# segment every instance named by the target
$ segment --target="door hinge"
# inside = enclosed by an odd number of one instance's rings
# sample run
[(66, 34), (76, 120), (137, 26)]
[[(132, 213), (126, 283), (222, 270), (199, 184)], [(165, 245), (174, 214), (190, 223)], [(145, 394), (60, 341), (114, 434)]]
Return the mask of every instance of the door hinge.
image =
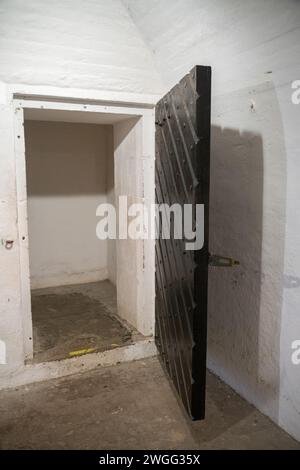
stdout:
[(209, 266), (222, 267), (231, 267), (239, 265), (240, 263), (239, 261), (229, 257), (220, 256), (220, 255), (209, 254)]

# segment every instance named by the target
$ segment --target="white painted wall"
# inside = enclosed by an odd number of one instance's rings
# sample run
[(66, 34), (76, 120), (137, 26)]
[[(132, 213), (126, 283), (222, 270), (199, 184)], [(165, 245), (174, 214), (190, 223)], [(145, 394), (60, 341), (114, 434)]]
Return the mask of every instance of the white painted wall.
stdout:
[(106, 240), (99, 240), (96, 236), (96, 208), (101, 203), (106, 203), (108, 199), (107, 191), (113, 191), (113, 176), (110, 175), (108, 189), (108, 168), (113, 160), (112, 126), (59, 122), (35, 121), (25, 121), (25, 140), (27, 175), (29, 242), (31, 288), (36, 288), (97, 281), (108, 278), (108, 245)]
[(300, 224), (300, 202), (299, 191), (300, 169), (300, 107), (291, 103), (291, 82), (300, 78), (300, 2), (293, 0), (252, 0), (248, 2), (240, 0), (124, 0), (131, 15), (152, 52), (166, 91), (196, 64), (212, 66), (213, 82), (212, 111), (211, 202), (210, 251), (240, 259), (241, 267), (229, 270), (211, 269), (209, 277), (209, 304), (208, 359), (209, 367), (246, 398), (300, 440), (300, 367), (291, 363), (292, 341), (300, 338)]
[[(155, 200), (154, 156), (151, 151), (154, 147), (154, 112), (150, 111), (147, 116), (134, 118), (114, 124), (115, 198), (118, 217), (122, 217), (122, 226), (129, 225), (138, 214), (128, 215), (127, 209), (120, 209), (120, 196), (127, 195), (127, 208), (134, 204), (145, 204), (148, 208)], [(118, 314), (134, 326), (145, 335), (153, 334), (154, 326), (155, 290), (155, 244), (153, 239), (118, 239), (116, 244), (117, 286), (117, 298)]]
[[(21, 310), (20, 259), (17, 219), (17, 203), (16, 182), (14, 136), (14, 112), (11, 104), (0, 103), (0, 202), (0, 254), (1, 266), (5, 266), (5, 269), (0, 269), (0, 287), (1, 291), (0, 300), (0, 324), (1, 340), (4, 344), (6, 351), (6, 359), (7, 365), (0, 365), (0, 381), (5, 383), (12, 370), (15, 370), (24, 363), (23, 334), (23, 324)], [(14, 240), (12, 248), (9, 251), (5, 246), (6, 240)]]
[(30, 0), (0, 0), (0, 81), (8, 83), (18, 83), (36, 85), (122, 91), (126, 92), (145, 93), (152, 92), (153, 87), (160, 88), (160, 79), (155, 70), (152, 58), (121, 0)]
[[(115, 197), (115, 173), (114, 150), (114, 139), (113, 126), (109, 126), (110, 131), (108, 136), (109, 142), (109, 147), (111, 150), (111, 154), (107, 161), (107, 180), (106, 189), (107, 199), (107, 203), (111, 204), (115, 207), (116, 202)], [(112, 239), (107, 239), (107, 262), (108, 278), (115, 286), (117, 281), (117, 271), (116, 240)]]

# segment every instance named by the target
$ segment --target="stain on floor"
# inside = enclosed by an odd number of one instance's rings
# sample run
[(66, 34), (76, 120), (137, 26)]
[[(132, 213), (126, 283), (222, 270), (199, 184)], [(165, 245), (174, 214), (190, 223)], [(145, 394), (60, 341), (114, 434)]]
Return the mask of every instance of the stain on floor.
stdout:
[(43, 362), (63, 359), (88, 352), (104, 351), (130, 343), (132, 339), (131, 329), (117, 318), (116, 297), (116, 290), (108, 280), (96, 283), (41, 289), (32, 291), (33, 344), (34, 350), (34, 362)]
[(0, 392), (0, 449), (296, 449), (300, 450), (300, 444), (238, 395), (228, 386), (211, 373), (207, 374), (207, 394), (206, 417), (204, 421), (192, 422), (186, 415), (179, 404), (162, 370), (156, 357), (99, 369), (71, 376)]

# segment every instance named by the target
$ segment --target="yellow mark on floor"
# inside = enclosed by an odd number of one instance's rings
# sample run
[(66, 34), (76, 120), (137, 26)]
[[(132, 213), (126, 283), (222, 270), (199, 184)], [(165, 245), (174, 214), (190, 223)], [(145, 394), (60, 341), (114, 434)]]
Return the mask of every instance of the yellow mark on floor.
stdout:
[(95, 352), (96, 350), (96, 348), (85, 348), (87, 349), (83, 349), (75, 351), (69, 352), (69, 356), (72, 357), (79, 356)]

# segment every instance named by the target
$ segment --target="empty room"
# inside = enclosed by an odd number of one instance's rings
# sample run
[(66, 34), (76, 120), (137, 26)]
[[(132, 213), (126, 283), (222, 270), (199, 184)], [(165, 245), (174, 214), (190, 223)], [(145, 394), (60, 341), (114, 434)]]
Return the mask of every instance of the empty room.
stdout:
[[(23, 304), (28, 306), (28, 312), (23, 311), (29, 335), (24, 338), (27, 350), (26, 363), (41, 363), (75, 357), (91, 353), (110, 350), (135, 343), (151, 333), (141, 315), (137, 318), (135, 281), (137, 276), (138, 247), (135, 241), (119, 243), (114, 232), (109, 239), (98, 234), (97, 217), (105, 225), (107, 220), (100, 218), (115, 208), (115, 195), (122, 189), (123, 197), (133, 197), (134, 189), (131, 178), (138, 173), (139, 163), (136, 151), (140, 135), (139, 116), (102, 112), (92, 107), (86, 112), (63, 109), (44, 109), (44, 107), (26, 108), (26, 102), (20, 118), (20, 128), (24, 130), (23, 135), (15, 135), (18, 142), (23, 138), (23, 158), (18, 161), (20, 169), (20, 185), (26, 186), (25, 200), (20, 201), (20, 206), (27, 206), (27, 215), (23, 223), (24, 258), (27, 264), (23, 266), (22, 289), (24, 293)], [(115, 215), (115, 233), (117, 224), (117, 209)]]
[(41, 362), (69, 357), (86, 350), (105, 350), (130, 341), (131, 337), (130, 331), (108, 314), (116, 315), (116, 259), (115, 246), (108, 246), (108, 240), (96, 240), (94, 221), (97, 204), (107, 202), (114, 197), (114, 190), (112, 126), (107, 125), (72, 123), (50, 121), (25, 120), (25, 148), (27, 175), (29, 238), (29, 264), (31, 291), (34, 360)]

